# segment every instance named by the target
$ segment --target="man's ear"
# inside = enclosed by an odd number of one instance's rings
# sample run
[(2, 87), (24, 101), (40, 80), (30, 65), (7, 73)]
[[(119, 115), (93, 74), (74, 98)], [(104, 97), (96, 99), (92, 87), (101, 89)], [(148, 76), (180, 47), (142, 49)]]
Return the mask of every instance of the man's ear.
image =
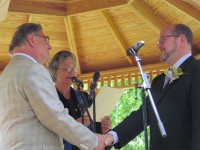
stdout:
[(186, 35), (181, 34), (178, 38), (178, 40), (180, 48), (186, 47), (185, 46), (186, 42), (187, 44), (187, 40), (185, 36)]
[(187, 40), (185, 35), (183, 34), (181, 34), (179, 38), (180, 38), (181, 45), (182, 44), (187, 43)]
[(30, 46), (31, 47), (35, 47), (35, 40), (33, 35), (31, 34), (27, 35), (27, 39), (26, 37), (27, 42)]

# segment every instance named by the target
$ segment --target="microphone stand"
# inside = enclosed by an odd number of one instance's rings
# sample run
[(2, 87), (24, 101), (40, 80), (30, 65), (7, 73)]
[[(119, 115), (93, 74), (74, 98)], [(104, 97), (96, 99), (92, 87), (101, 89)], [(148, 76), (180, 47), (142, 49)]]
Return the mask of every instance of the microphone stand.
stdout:
[(152, 105), (152, 108), (155, 114), (158, 124), (158, 126), (160, 130), (162, 137), (166, 137), (167, 135), (164, 127), (162, 122), (160, 118), (154, 102), (150, 89), (151, 89), (151, 87), (147, 78), (147, 74), (143, 72), (141, 65), (141, 58), (138, 57), (140, 56), (138, 56), (136, 51), (132, 48), (131, 48), (133, 53), (138, 66), (140, 71), (143, 82), (142, 87), (142, 94), (143, 92), (142, 96), (143, 102), (142, 106), (143, 114), (144, 134), (145, 132), (145, 144), (146, 150), (148, 150), (148, 138), (147, 134), (148, 136), (147, 129), (147, 117), (146, 106), (145, 95), (145, 91), (147, 91), (151, 105)]
[[(84, 126), (84, 106), (81, 98), (81, 103), (77, 104), (79, 105), (79, 109), (81, 113), (81, 120), (83, 121), (81, 121)], [(81, 88), (80, 90), (80, 85), (77, 85), (78, 95), (79, 96), (80, 96), (80, 92)]]
[(91, 98), (93, 106), (93, 132), (96, 133), (96, 108), (95, 99), (96, 95), (94, 90), (92, 90), (91, 93)]
[(89, 118), (91, 126), (93, 126), (94, 123), (93, 122), (91, 118), (91, 116), (88, 110), (88, 103), (87, 103), (85, 95), (84, 95), (82, 91), (81, 93), (80, 85), (76, 85), (78, 86), (77, 91), (78, 89), (78, 95), (80, 95), (82, 103), (80, 107), (81, 113), (82, 123), (84, 126), (84, 112), (86, 111), (87, 114)]

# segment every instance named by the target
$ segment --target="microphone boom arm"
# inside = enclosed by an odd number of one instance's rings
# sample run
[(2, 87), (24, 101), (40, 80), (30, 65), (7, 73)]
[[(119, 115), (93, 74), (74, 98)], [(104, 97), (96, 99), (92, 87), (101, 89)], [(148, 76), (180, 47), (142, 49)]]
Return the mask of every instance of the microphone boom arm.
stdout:
[(148, 97), (149, 95), (150, 102), (154, 111), (156, 118), (158, 122), (158, 124), (162, 137), (166, 137), (167, 135), (164, 127), (162, 122), (160, 118), (154, 102), (153, 97), (150, 90), (151, 88), (151, 87), (147, 78), (147, 74), (143, 72), (140, 62), (141, 60), (137, 55), (136, 53), (135, 55), (135, 59), (139, 68), (140, 72), (141, 72), (141, 76), (143, 80), (143, 87), (148, 93)]
[[(141, 59), (142, 58), (138, 57), (137, 53), (142, 46), (144, 45), (144, 41), (139, 41), (133, 46), (127, 50), (127, 56), (134, 55), (135, 59), (140, 71), (143, 82), (142, 89), (143, 87), (143, 95), (145, 95), (144, 92), (147, 91), (149, 97), (150, 103), (154, 112), (156, 118), (158, 123), (158, 126), (160, 130), (162, 137), (166, 137), (167, 135), (163, 124), (160, 118), (154, 102), (153, 97), (150, 90), (151, 88), (150, 84), (147, 77), (147, 74), (143, 72), (141, 65)], [(145, 101), (142, 96), (143, 102), (142, 106), (143, 112), (143, 122), (144, 126), (145, 144), (146, 150), (148, 150), (148, 147), (147, 124), (146, 118), (147, 114), (146, 107), (146, 101)]]

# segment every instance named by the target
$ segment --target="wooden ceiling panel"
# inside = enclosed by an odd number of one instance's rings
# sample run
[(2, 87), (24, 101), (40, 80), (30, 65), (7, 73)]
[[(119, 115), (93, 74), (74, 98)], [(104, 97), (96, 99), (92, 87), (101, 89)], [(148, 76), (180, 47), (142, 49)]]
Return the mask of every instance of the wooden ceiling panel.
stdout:
[(99, 11), (94, 11), (92, 12), (84, 13), (79, 15), (73, 16), (72, 17), (74, 23), (86, 22), (94, 20), (99, 20), (96, 18), (100, 18), (101, 17), (101, 13), (100, 15)]
[(105, 36), (100, 36), (93, 38), (89, 38), (85, 39), (77, 40), (79, 48), (80, 47), (86, 47), (94, 45), (100, 45), (98, 46), (103, 45), (108, 45), (110, 42), (110, 44), (115, 43), (116, 43), (116, 42), (112, 35), (103, 35)]
[(103, 28), (101, 27), (105, 27), (105, 24), (102, 22), (101, 17), (99, 20), (95, 20), (86, 22), (78, 23), (79, 24), (75, 23), (74, 26), (76, 30), (76, 33), (80, 32), (84, 31), (82, 32), (86, 31), (87, 32), (89, 30), (98, 29), (96, 30)]
[[(92, 56), (88, 56), (82, 57), (81, 61), (82, 67), (84, 67), (85, 68), (83, 73), (87, 73), (91, 72), (100, 71), (110, 70), (115, 67), (117, 69), (122, 68), (126, 66), (130, 67), (131, 66), (125, 59), (124, 61), (124, 57), (120, 56), (122, 55), (115, 52), (111, 53), (113, 54), (97, 54)], [(117, 67), (116, 65), (117, 63)]]
[(99, 53), (99, 51), (104, 55), (106, 55), (108, 53), (114, 53), (112, 52), (116, 53), (114, 52), (119, 51), (119, 46), (115, 44), (109, 43), (111, 44), (105, 45), (98, 45), (86, 47), (84, 47), (84, 50), (80, 48), (79, 50), (81, 54), (79, 55), (83, 56), (87, 56), (91, 55), (92, 56), (96, 54), (97, 53)]
[(167, 2), (168, 2), (173, 6), (177, 8), (181, 11), (183, 12), (181, 13), (185, 13), (188, 17), (189, 19), (189, 17), (196, 20), (196, 21), (200, 22), (200, 14), (199, 16), (200, 12), (200, 9), (197, 8), (200, 8), (200, 4), (199, 6), (197, 2), (195, 5), (191, 5), (191, 2), (193, 1), (189, 1), (185, 2), (187, 1), (184, 1), (180, 2), (182, 1), (167, 0)]
[[(8, 55), (8, 44), (4, 44), (3, 42), (3, 45), (0, 41), (0, 53), (6, 55)], [(0, 56), (1, 56), (1, 55), (0, 54)]]
[(181, 0), (187, 4), (185, 5), (189, 5), (192, 9), (193, 8), (197, 10), (200, 11), (200, 4), (198, 0), (188, 0), (190, 1), (186, 0)]
[(11, 13), (9, 12), (7, 17), (4, 21), (0, 23), (0, 28), (10, 29), (14, 29), (14, 32), (16, 28), (22, 24), (27, 22), (28, 18), (28, 15), (27, 14), (15, 13)]
[(111, 34), (109, 29), (106, 27), (102, 28), (96, 28), (88, 30), (84, 30), (82, 31), (78, 30), (76, 31), (77, 39), (81, 40), (82, 39), (92, 38), (98, 36), (96, 35), (100, 36), (104, 36), (106, 34)]
[(134, 58), (126, 56), (126, 50), (140, 40), (145, 40), (145, 45), (139, 50), (138, 54), (141, 56), (143, 65), (154, 64), (160, 64), (159, 55), (159, 51), (157, 47), (157, 43), (159, 36), (160, 29), (168, 24), (175, 23), (185, 23), (191, 28), (194, 34), (194, 43), (193, 50), (195, 54), (199, 54), (200, 52), (200, 1), (196, 0), (182, 0), (178, 1), (170, 0), (33, 0), (12, 0), (9, 9), (7, 17), (3, 22), (0, 22), (0, 69), (4, 68), (10, 59), (7, 50), (16, 27), (24, 23), (29, 22), (40, 23), (43, 27), (45, 34), (49, 35), (52, 48), (50, 52), (51, 58), (57, 52), (64, 49), (69, 50), (75, 54), (78, 61), (78, 66), (80, 69), (82, 74), (90, 73), (96, 71), (108, 71), (118, 69), (128, 68), (136, 65)]
[[(11, 40), (11, 38), (13, 35), (16, 29), (14, 28), (12, 28), (0, 27), (1, 29), (0, 34), (0, 38), (7, 37), (9, 37)], [(0, 42), (1, 44), (1, 39)]]
[(70, 51), (69, 47), (53, 47), (52, 51), (51, 49), (50, 51), (51, 52), (49, 52), (51, 57), (52, 57), (58, 52), (62, 50), (69, 50)]
[(133, 22), (138, 20), (138, 17), (133, 13), (129, 11), (129, 12), (121, 14), (116, 14), (112, 13), (112, 16), (109, 12), (108, 10), (108, 12), (111, 18), (114, 22), (121, 22), (126, 23)]
[[(36, 14), (32, 14), (32, 21), (41, 23), (41, 24), (45, 23), (43, 24), (51, 24), (49, 25), (54, 24), (60, 25), (64, 23), (63, 17), (59, 16), (50, 15), (46, 15), (40, 14), (42, 15)], [(42, 21), (41, 19), (42, 17)]]
[(65, 41), (67, 43), (68, 43), (67, 38), (66, 32), (55, 32), (49, 31), (45, 31), (46, 36), (47, 35), (51, 35), (49, 37), (51, 42), (51, 39)]
[(53, 48), (56, 47), (68, 47), (69, 46), (67, 42), (65, 41), (59, 40), (55, 40), (51, 39), (50, 42), (50, 43)]

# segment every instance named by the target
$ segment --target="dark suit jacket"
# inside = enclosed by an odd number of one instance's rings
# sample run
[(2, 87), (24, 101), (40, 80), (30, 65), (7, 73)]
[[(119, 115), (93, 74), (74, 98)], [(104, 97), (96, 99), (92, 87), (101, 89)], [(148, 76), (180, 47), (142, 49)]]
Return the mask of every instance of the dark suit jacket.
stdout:
[[(153, 80), (151, 90), (159, 115), (164, 126), (167, 134), (167, 138), (162, 138), (157, 123), (154, 113), (147, 97), (147, 103), (148, 123), (150, 126), (150, 149), (153, 150), (200, 150), (200, 62), (196, 60), (191, 56), (180, 66), (184, 74), (178, 79), (173, 81), (173, 83), (169, 84), (163, 89), (163, 86), (165, 78), (164, 74), (159, 75)], [(119, 138), (119, 142), (114, 147), (120, 148), (122, 147), (139, 134), (143, 131), (142, 108), (137, 111), (133, 112), (121, 123), (112, 130), (117, 132)]]

